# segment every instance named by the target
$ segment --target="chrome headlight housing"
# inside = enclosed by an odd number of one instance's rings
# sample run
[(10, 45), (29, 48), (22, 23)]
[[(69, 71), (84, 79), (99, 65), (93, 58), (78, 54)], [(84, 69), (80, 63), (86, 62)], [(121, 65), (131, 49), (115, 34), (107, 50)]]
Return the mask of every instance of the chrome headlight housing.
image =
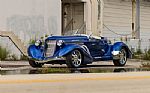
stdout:
[(41, 45), (42, 41), (41, 43), (41, 40), (37, 40), (35, 43), (35, 46), (37, 46)]
[(58, 40), (57, 42), (57, 46), (62, 46), (64, 42), (63, 40)]

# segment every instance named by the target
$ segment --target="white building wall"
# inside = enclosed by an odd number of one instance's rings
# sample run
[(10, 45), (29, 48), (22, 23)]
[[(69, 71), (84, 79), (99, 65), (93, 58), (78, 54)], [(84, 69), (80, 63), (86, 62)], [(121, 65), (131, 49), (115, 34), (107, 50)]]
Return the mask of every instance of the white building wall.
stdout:
[[(29, 42), (29, 40), (37, 38), (35, 39), (37, 39), (45, 35), (46, 34), (50, 35), (51, 34), (56, 35), (60, 35), (61, 33), (61, 0), (0, 0), (0, 30), (8, 31), (12, 31), (26, 44), (30, 43)], [(3, 42), (3, 44), (9, 41), (9, 40), (1, 38), (0, 41), (0, 46)], [(12, 44), (12, 43), (7, 44), (7, 46), (11, 47), (10, 46), (14, 47)], [(12, 51), (15, 51), (16, 53), (16, 49)], [(10, 48), (13, 49), (15, 48)]]
[[(108, 37), (113, 41), (121, 40), (120, 39), (121, 37), (125, 38), (126, 36), (122, 36), (125, 35), (127, 35), (127, 39), (128, 38), (132, 38), (132, 8), (132, 4), (131, 0), (104, 0), (104, 25), (106, 25), (109, 29), (109, 30), (104, 26), (103, 35), (103, 36)], [(150, 21), (150, 1), (146, 0), (140, 0), (140, 41), (141, 39), (140, 43), (139, 40), (128, 39), (128, 43), (127, 44), (131, 47), (136, 49), (140, 47), (142, 50), (150, 48), (150, 25), (149, 27)], [(110, 31), (111, 30), (113, 31)]]
[[(113, 39), (114, 38), (119, 38), (123, 36), (121, 35), (124, 35), (131, 34), (127, 36), (130, 37), (131, 35), (132, 29), (131, 25), (132, 27), (132, 4), (131, 0), (104, 0), (104, 25), (103, 36), (105, 36)], [(107, 29), (108, 28), (110, 29)], [(111, 30), (113, 31), (110, 31)]]
[(122, 41), (128, 45), (130, 49), (131, 48), (137, 49), (139, 46), (138, 40), (131, 39), (132, 37), (132, 4), (131, 0), (104, 0), (104, 24), (103, 35), (104, 37), (108, 37), (112, 42), (121, 41)]
[(141, 12), (140, 16), (141, 30), (140, 28), (141, 32), (140, 34), (141, 40), (141, 48), (146, 49), (150, 48), (150, 1), (146, 0), (140, 0), (141, 3), (140, 4), (141, 8), (140, 6), (140, 14)]

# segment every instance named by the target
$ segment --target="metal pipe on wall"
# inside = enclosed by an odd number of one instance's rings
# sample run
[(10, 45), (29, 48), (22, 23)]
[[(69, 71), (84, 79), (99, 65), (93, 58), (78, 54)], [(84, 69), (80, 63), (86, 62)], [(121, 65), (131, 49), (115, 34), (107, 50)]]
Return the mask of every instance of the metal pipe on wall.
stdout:
[(100, 25), (100, 31), (99, 35), (101, 36), (103, 31), (103, 20), (104, 16), (103, 18), (104, 14), (103, 16), (104, 10), (104, 1), (102, 0), (100, 0), (101, 3), (100, 8), (101, 6), (100, 17), (100, 22), (101, 20)]
[(136, 27), (135, 25), (136, 29), (136, 38), (139, 39), (140, 39), (140, 0), (136, 0)]
[(140, 39), (140, 0), (132, 0), (132, 38), (135, 39)]

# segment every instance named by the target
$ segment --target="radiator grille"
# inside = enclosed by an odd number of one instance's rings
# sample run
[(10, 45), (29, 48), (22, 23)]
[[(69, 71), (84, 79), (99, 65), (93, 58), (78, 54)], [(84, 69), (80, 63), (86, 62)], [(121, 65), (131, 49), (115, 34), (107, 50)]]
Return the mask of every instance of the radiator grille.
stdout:
[(53, 56), (54, 52), (55, 52), (56, 44), (56, 40), (49, 40), (46, 42), (47, 46), (47, 47), (45, 55), (46, 57), (50, 57)]

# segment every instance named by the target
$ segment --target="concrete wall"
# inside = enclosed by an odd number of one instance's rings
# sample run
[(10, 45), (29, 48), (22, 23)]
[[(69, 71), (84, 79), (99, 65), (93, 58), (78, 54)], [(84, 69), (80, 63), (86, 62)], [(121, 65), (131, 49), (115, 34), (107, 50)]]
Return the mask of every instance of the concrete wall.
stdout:
[[(51, 35), (49, 34), (60, 35), (61, 33), (61, 0), (0, 0), (0, 30), (12, 31), (26, 44), (28, 44), (29, 40), (32, 39), (39, 38), (45, 34)], [(1, 38), (1, 40), (0, 44), (3, 43), (9, 42), (10, 43), (6, 45), (9, 46), (15, 47), (9, 41), (9, 40)]]
[[(127, 36), (130, 37), (131, 35), (132, 30), (131, 26), (133, 25), (131, 25), (132, 21), (132, 4), (131, 0), (104, 0), (104, 25), (107, 26), (106, 28), (105, 26), (103, 32), (103, 36), (105, 36), (111, 38), (118, 38), (122, 36), (122, 35), (119, 34), (127, 35), (125, 34), (131, 34)], [(107, 27), (109, 28), (108, 30)], [(111, 30), (113, 31), (110, 31)]]
[(101, 9), (100, 11), (100, 6), (98, 6), (102, 4), (100, 4), (101, 2), (101, 0), (85, 0), (85, 5), (84, 9), (85, 7), (84, 14), (84, 19), (86, 23), (86, 34), (89, 34), (87, 35), (92, 34), (98, 36), (100, 36), (101, 32), (101, 26), (100, 19), (101, 21), (100, 17), (101, 19), (100, 13)]
[[(61, 0), (0, 0), (0, 30), (13, 31), (26, 45), (28, 44), (30, 39), (32, 39), (39, 38), (45, 34), (51, 35), (49, 34), (60, 35), (61, 33), (61, 24), (62, 26), (61, 18), (62, 14), (61, 13)], [(103, 11), (104, 16), (103, 21), (104, 19), (104, 25), (105, 25), (103, 29), (102, 35), (111, 39), (116, 39), (120, 40), (120, 37), (122, 37), (122, 35), (127, 35), (128, 38), (131, 37), (132, 31), (132, 5), (131, 0), (104, 0), (104, 13)], [(99, 24), (100, 20), (98, 20), (98, 4), (97, 0), (80, 0), (85, 2), (84, 5), (84, 20), (86, 23), (86, 28), (87, 34), (91, 34), (92, 31), (94, 35), (99, 35)], [(141, 2), (140, 7), (141, 5), (141, 40), (142, 38), (141, 45), (142, 49), (144, 49), (150, 47), (150, 42), (149, 38), (150, 30), (149, 23), (150, 25), (150, 3), (146, 0), (140, 0)], [(0, 38), (0, 45), (3, 44), (8, 47), (12, 52), (19, 53), (19, 52), (9, 40), (5, 38)], [(138, 43), (134, 43), (134, 47), (138, 47)], [(132, 41), (129, 45), (133, 45), (134, 40), (130, 40)]]
[[(104, 25), (106, 25), (107, 27), (104, 26), (103, 35), (109, 38), (113, 41), (114, 38), (116, 41), (120, 40), (121, 37), (126, 38), (125, 34), (126, 36), (127, 34), (127, 38), (131, 38), (132, 36), (132, 4), (131, 0), (104, 0)], [(150, 25), (149, 27), (150, 21), (150, 1), (146, 0), (140, 0), (140, 32), (141, 30), (140, 35), (141, 39), (139, 43), (139, 40), (128, 39), (128, 43), (127, 44), (131, 47), (136, 48), (141, 47), (142, 50), (150, 48), (150, 36), (149, 38), (150, 32)], [(107, 29), (108, 26), (109, 29)]]
[(140, 34), (141, 40), (141, 46), (143, 49), (150, 48), (150, 1), (146, 0), (141, 0), (140, 7), (140, 13), (141, 11), (140, 20), (141, 18), (140, 22), (141, 24), (140, 23), (141, 26), (141, 30), (140, 28), (141, 32)]

